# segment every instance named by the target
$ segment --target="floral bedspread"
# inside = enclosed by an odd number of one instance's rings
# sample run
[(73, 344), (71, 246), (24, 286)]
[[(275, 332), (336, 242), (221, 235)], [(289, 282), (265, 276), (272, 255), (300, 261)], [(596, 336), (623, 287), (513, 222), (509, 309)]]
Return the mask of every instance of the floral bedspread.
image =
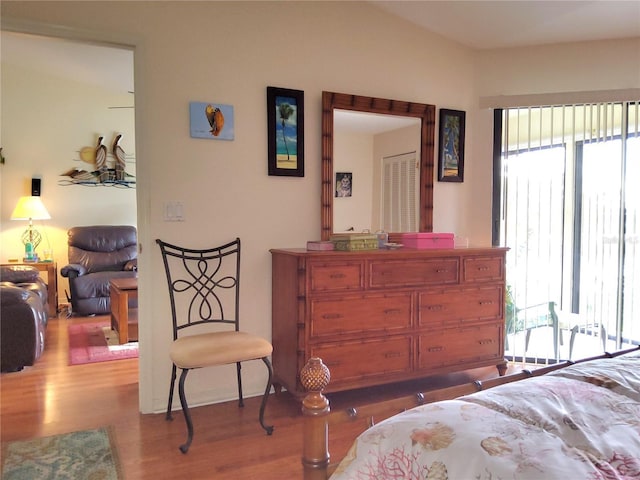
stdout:
[(452, 400), (419, 406), (384, 421), (360, 435), (331, 478), (335, 480), (376, 479), (499, 480), (532, 479), (587, 480), (640, 479), (640, 352), (614, 358), (580, 363), (546, 375), (523, 380)]

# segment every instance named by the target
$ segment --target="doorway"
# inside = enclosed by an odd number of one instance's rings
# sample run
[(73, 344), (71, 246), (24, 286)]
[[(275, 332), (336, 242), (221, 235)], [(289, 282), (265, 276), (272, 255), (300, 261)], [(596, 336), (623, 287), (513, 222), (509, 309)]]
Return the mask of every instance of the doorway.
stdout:
[[(42, 200), (52, 219), (36, 222), (44, 237), (40, 248), (51, 250), (59, 271), (67, 262), (67, 230), (73, 226), (103, 224), (137, 225), (134, 69), (132, 50), (30, 34), (2, 30), (2, 131), (4, 164), (1, 182), (2, 210), (2, 231), (0, 235), (5, 256), (22, 258), (21, 243), (16, 241), (24, 225), (8, 221), (11, 210), (20, 196), (29, 194), (28, 187), (32, 178), (40, 179)], [(96, 181), (95, 150), (100, 136), (108, 152), (106, 166), (110, 170), (115, 165), (114, 145), (117, 135), (121, 135), (119, 143), (125, 154), (127, 181), (120, 183)], [(64, 303), (68, 290), (68, 279), (58, 276), (58, 298)]]

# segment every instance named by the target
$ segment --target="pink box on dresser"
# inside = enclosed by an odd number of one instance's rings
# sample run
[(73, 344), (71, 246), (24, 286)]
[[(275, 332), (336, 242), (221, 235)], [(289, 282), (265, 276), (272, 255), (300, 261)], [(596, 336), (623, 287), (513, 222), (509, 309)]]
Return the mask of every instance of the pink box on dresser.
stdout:
[(454, 248), (454, 233), (449, 233), (422, 232), (420, 233), (402, 233), (402, 242), (403, 246), (408, 248), (427, 249)]

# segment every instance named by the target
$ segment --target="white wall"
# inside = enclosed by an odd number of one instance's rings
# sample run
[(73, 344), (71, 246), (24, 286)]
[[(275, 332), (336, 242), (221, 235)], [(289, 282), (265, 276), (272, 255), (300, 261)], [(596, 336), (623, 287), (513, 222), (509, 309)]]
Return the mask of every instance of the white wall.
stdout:
[(374, 231), (371, 224), (373, 200), (372, 196), (373, 182), (373, 135), (365, 133), (349, 132), (341, 132), (337, 130), (334, 133), (334, 183), (337, 172), (352, 172), (352, 197), (333, 197), (334, 227), (334, 232), (345, 232), (350, 230), (357, 233), (365, 230)]
[[(44, 249), (52, 249), (59, 270), (68, 263), (67, 250), (67, 230), (73, 226), (101, 224), (117, 224), (136, 225), (136, 193), (134, 188), (69, 185), (71, 177), (61, 175), (75, 168), (93, 172), (95, 165), (81, 161), (80, 150), (84, 147), (94, 148), (100, 135), (109, 151), (107, 165), (112, 167), (111, 144), (117, 134), (123, 134), (120, 144), (128, 154), (127, 172), (135, 176), (135, 134), (133, 109), (109, 107), (133, 105), (133, 96), (129, 93), (54, 75), (43, 70), (28, 67), (18, 58), (14, 63), (6, 60), (9, 55), (2, 55), (2, 145), (6, 163), (0, 167), (1, 176), (0, 256), (3, 262), (10, 258), (22, 259), (25, 250), (19, 238), (26, 227), (27, 221), (9, 221), (10, 216), (20, 196), (31, 194), (31, 177), (41, 178), (41, 198), (50, 215), (51, 220), (33, 221), (43, 238), (37, 252), (42, 257)], [(60, 303), (66, 302), (65, 293), (68, 289), (68, 280), (58, 275), (58, 293)], [(134, 55), (128, 51), (132, 65)]]
[(477, 88), (479, 97), (543, 94), (562, 92), (596, 92), (606, 90), (640, 89), (640, 38), (631, 39), (576, 43), (480, 51), (474, 58), (477, 65)]
[[(241, 306), (244, 329), (271, 338), (271, 276), (269, 248), (303, 246), (307, 240), (320, 238), (320, 213), (321, 91), (326, 90), (420, 102), (468, 112), (464, 184), (435, 183), (434, 194), (434, 231), (454, 231), (471, 239), (471, 243), (490, 244), (491, 195), (491, 112), (479, 111), (475, 53), (385, 14), (366, 2), (3, 2), (1, 6), (4, 26), (135, 45), (138, 222), (142, 247), (140, 263), (141, 406), (145, 412), (162, 410), (168, 386), (170, 364), (167, 354), (170, 337), (168, 300), (155, 238), (198, 246), (227, 240), (237, 235), (243, 239), (243, 297)], [(306, 174), (304, 178), (268, 177), (267, 173), (266, 86), (288, 87), (305, 91), (305, 136)], [(188, 101), (213, 101), (235, 105), (236, 138), (232, 143), (189, 138)], [(195, 372), (188, 383), (189, 395), (198, 402), (216, 401), (234, 397), (233, 369), (222, 372)], [(184, 201), (186, 218), (185, 223), (163, 223), (162, 204), (168, 200)], [(245, 367), (247, 393), (259, 394), (265, 379), (262, 365)], [(563, 83), (571, 83), (571, 69)], [(614, 68), (605, 75), (615, 77)]]

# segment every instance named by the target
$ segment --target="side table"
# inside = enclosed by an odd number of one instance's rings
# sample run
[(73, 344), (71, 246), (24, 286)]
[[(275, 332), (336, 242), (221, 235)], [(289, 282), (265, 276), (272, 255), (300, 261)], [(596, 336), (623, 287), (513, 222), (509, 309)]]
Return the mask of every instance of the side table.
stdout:
[(58, 308), (57, 262), (53, 261), (51, 262), (31, 262), (27, 263), (23, 262), (19, 262), (3, 263), (2, 266), (10, 266), (23, 265), (32, 266), (43, 272), (47, 272), (47, 287), (49, 311), (49, 316), (54, 318), (57, 314)]
[(111, 328), (118, 332), (119, 339), (119, 343), (122, 344), (138, 339), (138, 321), (137, 308), (129, 310), (129, 299), (137, 299), (138, 294), (137, 287), (137, 278), (118, 278), (110, 280), (110, 299), (111, 321)]

